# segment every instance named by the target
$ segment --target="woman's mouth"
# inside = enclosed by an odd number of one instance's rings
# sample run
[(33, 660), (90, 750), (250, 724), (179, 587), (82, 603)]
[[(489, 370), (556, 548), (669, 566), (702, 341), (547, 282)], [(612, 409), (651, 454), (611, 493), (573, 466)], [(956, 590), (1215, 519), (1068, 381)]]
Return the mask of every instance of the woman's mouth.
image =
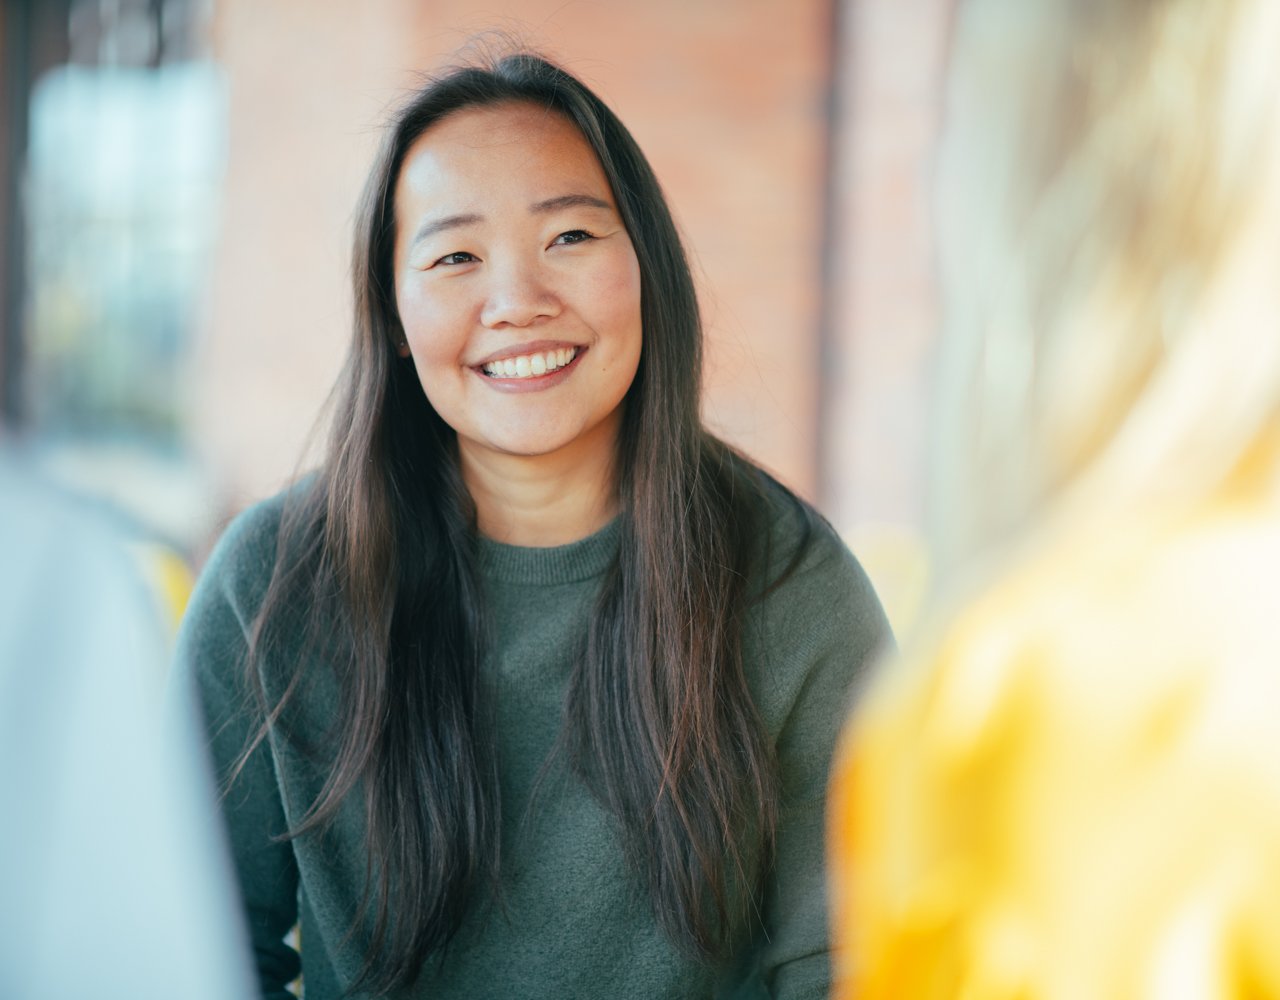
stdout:
[(513, 356), (489, 362), (481, 366), (482, 372), (489, 377), (507, 379), (525, 379), (544, 375), (568, 366), (580, 354), (580, 347), (565, 347)]

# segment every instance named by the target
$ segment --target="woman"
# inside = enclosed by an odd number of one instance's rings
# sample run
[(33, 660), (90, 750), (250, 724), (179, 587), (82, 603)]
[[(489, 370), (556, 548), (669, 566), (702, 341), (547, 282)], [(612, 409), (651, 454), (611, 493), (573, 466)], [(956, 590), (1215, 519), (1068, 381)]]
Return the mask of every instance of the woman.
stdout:
[(1280, 696), (1280, 594), (1273, 580), (1280, 557), (1280, 156), (1280, 6), (1268, 0), (967, 1), (959, 7), (941, 174), (947, 317), (943, 446), (939, 450), (943, 580), (932, 621), (905, 648), (905, 664), (880, 678), (854, 720), (833, 779), (832, 831), (838, 995), (859, 1000), (945, 998), (1280, 998), (1280, 738), (1274, 711)]
[(778, 997), (823, 996), (828, 978), (822, 891), (822, 803), (831, 746), (854, 679), (888, 635), (881, 609), (858, 565), (815, 513), (701, 427), (699, 314), (686, 261), (656, 179), (621, 122), (576, 79), (533, 55), (511, 55), (491, 67), (457, 70), (421, 90), (394, 120), (365, 192), (355, 244), (355, 332), (327, 455), (315, 476), (241, 516), (220, 543), (195, 594), (181, 649), (202, 693), (265, 994), (282, 997), (299, 964), (280, 938), (299, 920), (307, 996), (692, 996), (765, 987)]

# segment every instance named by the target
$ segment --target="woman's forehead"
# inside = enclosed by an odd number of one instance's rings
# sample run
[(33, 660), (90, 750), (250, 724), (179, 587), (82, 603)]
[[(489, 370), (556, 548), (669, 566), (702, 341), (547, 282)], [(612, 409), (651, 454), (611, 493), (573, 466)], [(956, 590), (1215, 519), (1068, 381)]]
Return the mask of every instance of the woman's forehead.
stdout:
[(477, 148), (498, 148), (548, 134), (562, 133), (582, 138), (574, 123), (557, 109), (525, 100), (504, 100), (496, 103), (465, 106), (450, 112), (432, 124), (419, 136), (414, 145), (432, 137), (445, 142), (458, 143)]
[(532, 104), (513, 102), (458, 110), (430, 127), (409, 147), (397, 184), (397, 198), (481, 197), (490, 192), (496, 196), (519, 189), (538, 190), (559, 184), (589, 185), (589, 192), (608, 197), (609, 185), (595, 152), (575, 125), (559, 112)]

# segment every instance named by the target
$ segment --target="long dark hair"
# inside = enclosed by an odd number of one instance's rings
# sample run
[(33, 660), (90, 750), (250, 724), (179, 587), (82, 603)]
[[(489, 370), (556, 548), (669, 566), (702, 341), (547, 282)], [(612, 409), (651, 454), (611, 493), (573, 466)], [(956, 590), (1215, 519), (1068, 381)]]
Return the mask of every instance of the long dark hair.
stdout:
[(622, 828), (626, 854), (648, 887), (656, 920), (680, 947), (707, 960), (725, 956), (750, 931), (777, 824), (778, 777), (774, 750), (748, 690), (742, 664), (741, 615), (759, 590), (754, 581), (763, 532), (764, 475), (704, 430), (699, 413), (702, 336), (694, 287), (679, 237), (652, 169), (618, 118), (576, 78), (535, 55), (515, 53), (486, 66), (454, 70), (420, 90), (394, 118), (368, 182), (358, 216), (353, 265), (355, 316), (353, 344), (339, 386), (327, 456), (317, 476), (295, 489), (284, 513), (274, 575), (258, 617), (250, 673), (266, 714), (258, 743), (274, 725), (301, 743), (304, 735), (289, 725), (291, 701), (308, 681), (306, 655), (272, 667), (270, 650), (297, 642), (295, 608), (339, 631), (344, 657), (335, 667), (341, 688), (327, 781), (290, 836), (322, 830), (354, 792), (362, 796), (369, 862), (362, 918), (371, 936), (358, 986), (381, 990), (413, 982), (426, 960), (449, 944), (478, 888), (498, 886), (500, 821), (497, 768), (483, 730), (490, 724), (481, 668), (486, 632), (476, 561), (475, 510), (458, 468), (455, 434), (430, 407), (411, 364), (396, 357), (402, 333), (393, 291), (394, 188), (409, 147), (433, 124), (462, 109), (514, 101), (536, 103), (571, 120), (599, 157), (640, 263), (643, 338), (639, 370), (625, 400), (618, 447), (619, 554), (604, 583), (568, 693), (560, 747)]

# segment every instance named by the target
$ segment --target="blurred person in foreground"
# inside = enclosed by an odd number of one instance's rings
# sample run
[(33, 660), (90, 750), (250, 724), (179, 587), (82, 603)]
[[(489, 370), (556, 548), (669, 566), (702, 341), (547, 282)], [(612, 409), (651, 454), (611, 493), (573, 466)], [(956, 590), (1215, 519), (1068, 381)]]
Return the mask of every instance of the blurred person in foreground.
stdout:
[(942, 262), (946, 312), (937, 465), (939, 584), (932, 616), (904, 646), (903, 661), (882, 672), (847, 732), (834, 772), (830, 814), (838, 996), (862, 999), (1280, 997), (1280, 585), (1280, 204), (1280, 5), (1270, 0), (975, 0), (959, 6), (940, 179)]
[(219, 842), (212, 780), (202, 769), (194, 707), (177, 696), (165, 706), (162, 683), (168, 654), (164, 616), (136, 561), (107, 519), (48, 485), (7, 452), (0, 449), (0, 764), (0, 996), (8, 1000), (67, 1000), (85, 997), (140, 1000), (180, 995), (191, 1000), (233, 1000), (251, 995), (243, 933), (237, 918), (223, 845)]

